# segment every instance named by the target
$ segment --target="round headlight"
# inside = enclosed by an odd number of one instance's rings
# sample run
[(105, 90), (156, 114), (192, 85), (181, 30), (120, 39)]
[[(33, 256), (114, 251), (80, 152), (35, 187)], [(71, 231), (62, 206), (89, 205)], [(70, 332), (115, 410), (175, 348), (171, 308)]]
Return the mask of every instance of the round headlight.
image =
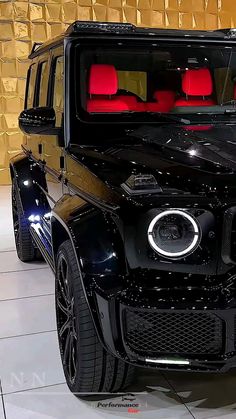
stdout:
[(151, 246), (157, 253), (163, 256), (173, 258), (178, 258), (183, 257), (193, 252), (199, 243), (201, 237), (201, 233), (196, 219), (188, 213), (182, 210), (170, 209), (162, 212), (153, 218), (148, 227), (148, 239)]

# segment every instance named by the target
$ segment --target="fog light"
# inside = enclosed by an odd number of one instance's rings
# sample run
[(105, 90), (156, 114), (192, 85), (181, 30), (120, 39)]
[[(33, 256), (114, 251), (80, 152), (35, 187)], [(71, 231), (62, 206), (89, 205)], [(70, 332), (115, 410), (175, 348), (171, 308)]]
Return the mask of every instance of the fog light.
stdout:
[(145, 361), (148, 362), (160, 364), (179, 365), (190, 365), (190, 362), (186, 360), (180, 359), (154, 359), (146, 358)]
[(193, 252), (198, 245), (201, 237), (201, 232), (198, 224), (195, 218), (185, 211), (176, 209), (169, 209), (171, 210), (166, 210), (158, 214), (150, 223), (148, 229), (148, 239), (151, 246), (158, 254), (170, 258), (178, 258), (186, 256)]

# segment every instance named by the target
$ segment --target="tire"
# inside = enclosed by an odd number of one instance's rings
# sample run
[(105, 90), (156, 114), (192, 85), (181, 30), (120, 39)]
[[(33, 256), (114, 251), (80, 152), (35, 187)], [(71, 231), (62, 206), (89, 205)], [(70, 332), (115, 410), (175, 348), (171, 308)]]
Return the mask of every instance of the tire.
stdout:
[(16, 181), (13, 178), (12, 185), (12, 206), (13, 224), (17, 254), (19, 258), (22, 262), (27, 262), (32, 261), (38, 259), (37, 249), (34, 246), (29, 229), (29, 222), (24, 216), (22, 209), (19, 195), (18, 188)]
[(96, 332), (82, 286), (80, 272), (72, 245), (70, 240), (67, 240), (59, 247), (56, 264), (56, 287), (55, 291), (57, 322), (59, 344), (65, 377), (69, 388), (76, 396), (83, 397), (84, 393), (115, 392), (122, 390), (131, 383), (134, 375), (135, 368), (110, 354), (104, 349), (98, 339)]

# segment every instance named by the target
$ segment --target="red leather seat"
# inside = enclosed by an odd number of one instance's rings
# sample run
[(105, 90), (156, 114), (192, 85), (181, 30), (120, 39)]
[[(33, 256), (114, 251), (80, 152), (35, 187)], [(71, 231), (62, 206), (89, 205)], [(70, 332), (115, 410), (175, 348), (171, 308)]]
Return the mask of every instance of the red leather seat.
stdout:
[(160, 112), (168, 112), (174, 107), (175, 99), (175, 94), (173, 91), (167, 90), (159, 90), (155, 91), (153, 96), (156, 101), (157, 102), (150, 102), (146, 103), (146, 109), (147, 111)]
[(97, 113), (102, 112), (116, 112), (126, 111), (130, 110), (128, 104), (123, 101), (116, 98), (108, 99), (98, 99), (94, 98), (96, 99), (89, 99), (87, 102), (87, 111), (89, 112), (93, 112)]
[(134, 96), (125, 95), (121, 95), (116, 97), (123, 101), (128, 105), (129, 109), (129, 110), (139, 112), (144, 112), (145, 110), (145, 103), (141, 102), (138, 102), (137, 98)]
[(200, 69), (191, 69), (186, 71), (183, 76), (182, 83), (182, 91), (186, 94), (186, 98), (182, 98), (178, 99), (175, 103), (175, 107), (182, 106), (211, 106), (215, 105), (215, 101), (208, 97), (212, 95), (213, 89), (213, 85), (211, 75), (209, 69), (205, 68)]
[(88, 85), (88, 92), (90, 97), (87, 101), (87, 112), (111, 112), (128, 111), (129, 107), (128, 102), (119, 97), (115, 96), (117, 92), (118, 88), (118, 79), (116, 70), (113, 65), (99, 64), (92, 64), (90, 70)]

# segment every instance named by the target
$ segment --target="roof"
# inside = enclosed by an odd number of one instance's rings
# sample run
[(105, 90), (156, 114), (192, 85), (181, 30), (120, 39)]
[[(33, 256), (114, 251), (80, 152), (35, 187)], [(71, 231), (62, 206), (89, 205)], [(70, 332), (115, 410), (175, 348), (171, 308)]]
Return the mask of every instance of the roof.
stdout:
[(137, 27), (134, 25), (127, 23), (116, 23), (89, 21), (76, 21), (69, 26), (65, 33), (42, 44), (34, 44), (31, 52), (28, 58), (33, 58), (38, 55), (45, 49), (55, 46), (62, 42), (65, 37), (76, 37), (80, 35), (91, 36), (97, 36), (106, 34), (107, 36), (112, 35), (121, 36), (132, 36), (143, 37), (141, 36), (155, 37), (195, 39), (203, 39), (219, 41), (232, 41), (236, 39), (236, 29), (232, 28), (228, 28), (220, 30), (203, 31), (197, 30), (162, 29), (160, 28), (147, 28)]
[(121, 23), (86, 21), (76, 21), (69, 26), (65, 33), (67, 35), (76, 35), (80, 33), (95, 34), (105, 33), (108, 34), (126, 35), (130, 34), (145, 35), (178, 36), (183, 37), (202, 37), (222, 39), (229, 38), (236, 37), (236, 29), (231, 28), (227, 28), (222, 30), (201, 31), (197, 30), (186, 30), (159, 28), (148, 28), (138, 27), (132, 24), (128, 23)]
[(119, 34), (123, 33), (127, 34), (129, 33), (133, 33), (138, 29), (136, 26), (129, 23), (104, 22), (90, 21), (75, 21), (74, 23), (70, 25), (66, 31), (66, 35), (71, 35), (79, 33), (114, 33)]

